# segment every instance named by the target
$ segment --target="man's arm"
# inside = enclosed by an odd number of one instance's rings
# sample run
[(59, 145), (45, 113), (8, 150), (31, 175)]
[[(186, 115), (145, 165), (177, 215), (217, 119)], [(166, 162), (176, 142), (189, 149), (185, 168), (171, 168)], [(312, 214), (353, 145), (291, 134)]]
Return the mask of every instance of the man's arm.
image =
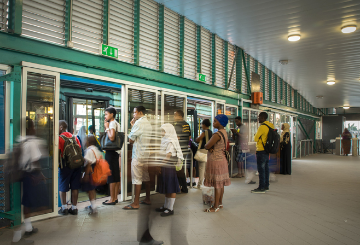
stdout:
[(256, 133), (254, 138), (255, 142), (258, 142), (260, 138), (264, 132), (263, 126), (264, 127), (266, 126), (261, 125), (258, 130), (257, 133)]
[(129, 139), (129, 141), (132, 145), (135, 142), (136, 138), (140, 136), (141, 135), (143, 131), (141, 125), (137, 124), (135, 124), (132, 128), (130, 133), (128, 137)]

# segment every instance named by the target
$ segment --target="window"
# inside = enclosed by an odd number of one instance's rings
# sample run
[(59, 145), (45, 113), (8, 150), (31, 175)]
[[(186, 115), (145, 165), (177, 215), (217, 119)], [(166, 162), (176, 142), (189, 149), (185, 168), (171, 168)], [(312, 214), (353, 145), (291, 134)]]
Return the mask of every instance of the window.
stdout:
[(201, 27), (201, 73), (205, 75), (206, 75), (206, 83), (208, 84), (212, 84), (212, 39), (210, 31), (206, 30), (205, 28)]
[(197, 80), (197, 35), (196, 28), (197, 28), (195, 23), (185, 18), (185, 25), (184, 30), (185, 28), (184, 41), (184, 77), (189, 79), (196, 80)]
[(65, 0), (23, 0), (22, 13), (22, 36), (36, 39), (64, 46), (65, 44)]
[(110, 6), (109, 19), (109, 45), (118, 48), (118, 59), (126, 62), (133, 63), (134, 61), (133, 51), (134, 47), (134, 4), (133, 0), (113, 0), (109, 2)]
[(164, 10), (164, 72), (169, 73), (175, 75), (180, 75), (180, 16), (175, 12), (165, 7)]

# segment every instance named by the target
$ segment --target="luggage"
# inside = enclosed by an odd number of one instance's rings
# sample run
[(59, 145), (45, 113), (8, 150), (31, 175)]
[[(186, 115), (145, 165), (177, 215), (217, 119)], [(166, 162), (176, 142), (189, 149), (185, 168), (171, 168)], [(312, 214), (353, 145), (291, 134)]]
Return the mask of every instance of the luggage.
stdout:
[(208, 187), (204, 186), (203, 188), (202, 186), (202, 194), (203, 204), (205, 205), (209, 205), (211, 207), (213, 204), (214, 206), (215, 198), (215, 191), (214, 187)]
[(83, 159), (81, 148), (78, 144), (75, 136), (69, 137), (63, 136), (65, 135), (60, 135), (60, 137), (64, 140), (64, 144), (63, 157), (60, 157), (61, 168), (64, 168), (62, 160), (64, 158), (66, 162), (66, 166), (70, 168), (71, 169), (75, 169), (80, 167), (83, 166), (84, 162), (84, 157)]

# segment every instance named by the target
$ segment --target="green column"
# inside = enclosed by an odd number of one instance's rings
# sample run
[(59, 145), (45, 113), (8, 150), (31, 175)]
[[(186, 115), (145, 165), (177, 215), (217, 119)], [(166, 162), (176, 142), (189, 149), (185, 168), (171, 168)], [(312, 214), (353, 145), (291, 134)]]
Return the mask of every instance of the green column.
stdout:
[(249, 58), (247, 62), (246, 61), (244, 51), (242, 53), (242, 57), (244, 64), (246, 78), (247, 86), (247, 94), (251, 94), (250, 81), (249, 70), (250, 72), (249, 65), (250, 65), (249, 60)]
[(283, 95), (284, 86), (284, 82), (282, 78), (280, 80), (280, 90), (281, 88), (280, 95), (280, 104), (283, 104), (283, 100), (284, 98), (283, 97), (284, 93)]
[(9, 8), (8, 27), (8, 31), (11, 33), (18, 34), (16, 35), (21, 35), (22, 31), (22, 9), (23, 1), (21, 0), (10, 0), (9, 3)]
[(278, 77), (275, 73), (275, 80), (274, 78), (275, 88), (275, 103), (279, 103), (278, 98), (278, 80), (277, 82)]
[(164, 6), (163, 4), (159, 4), (159, 55), (159, 70), (160, 72), (164, 72)]
[(290, 85), (290, 95), (289, 93), (290, 97), (290, 107), (292, 107), (292, 88)]
[(199, 25), (196, 26), (197, 43), (197, 73), (201, 73), (201, 26)]
[(285, 88), (285, 105), (288, 106), (288, 84), (286, 83), (284, 84)]
[(184, 45), (185, 27), (185, 18), (184, 16), (180, 16), (180, 77), (184, 77), (184, 51), (185, 45)]
[(255, 64), (255, 73), (259, 74), (257, 73), (259, 73), (258, 70), (258, 61), (256, 60), (254, 60)]
[(272, 74), (271, 70), (268, 70), (268, 75), (269, 91), (269, 101), (272, 101), (273, 97), (272, 99), (273, 96), (271, 95), (273, 94), (272, 91)]
[(243, 93), (242, 88), (242, 62), (243, 50), (238, 47), (236, 47), (237, 51), (236, 62), (236, 90), (240, 92), (241, 93)]
[(138, 66), (139, 66), (139, 61), (140, 35), (140, 0), (134, 0), (134, 64)]
[(71, 41), (72, 41), (72, 0), (66, 0), (65, 5), (65, 47), (68, 47), (68, 42)]
[(215, 34), (212, 34), (211, 37), (212, 41), (211, 39), (212, 47), (212, 85), (215, 85), (216, 83), (216, 39)]
[(294, 90), (294, 105), (295, 109), (299, 109), (298, 108), (297, 99), (298, 101), (297, 96), (297, 90)]
[(103, 3), (103, 43), (107, 45), (108, 45), (109, 41), (108, 42), (109, 24), (109, 0), (104, 0)]
[(262, 67), (262, 76), (261, 81), (263, 84), (263, 92), (262, 90), (263, 94), (263, 100), (265, 100), (266, 96), (266, 89), (265, 74), (266, 70), (264, 64)]
[(229, 72), (228, 69), (228, 41), (224, 41), (224, 54), (225, 58), (224, 56), (225, 69), (224, 71), (225, 75), (224, 80), (225, 78), (225, 89), (229, 88), (228, 87)]

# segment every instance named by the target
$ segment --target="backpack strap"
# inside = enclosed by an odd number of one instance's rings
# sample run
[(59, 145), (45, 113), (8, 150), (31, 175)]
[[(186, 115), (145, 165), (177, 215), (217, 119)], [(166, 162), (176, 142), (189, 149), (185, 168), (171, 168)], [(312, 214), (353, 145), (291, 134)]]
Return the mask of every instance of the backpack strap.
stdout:
[[(269, 132), (272, 128), (271, 127), (264, 123), (262, 123), (261, 126), (263, 125), (268, 127), (269, 128)], [(264, 148), (265, 151), (265, 146), (262, 140), (262, 136), (260, 136), (259, 141), (261, 138), (261, 142)]]
[(221, 131), (218, 131), (221, 135), (224, 141), (225, 148), (224, 151), (225, 151), (227, 146), (224, 135), (223, 134)]

